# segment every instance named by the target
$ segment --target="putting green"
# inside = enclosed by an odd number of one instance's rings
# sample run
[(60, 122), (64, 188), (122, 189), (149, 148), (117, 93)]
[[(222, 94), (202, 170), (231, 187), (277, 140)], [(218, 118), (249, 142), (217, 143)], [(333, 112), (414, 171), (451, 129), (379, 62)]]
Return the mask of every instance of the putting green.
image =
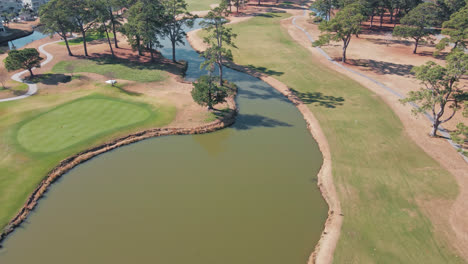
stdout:
[(19, 129), (17, 135), (18, 142), (26, 149), (32, 152), (53, 152), (61, 150), (78, 143), (112, 131), (116, 129), (128, 126), (148, 119), (151, 115), (151, 111), (143, 106), (111, 98), (86, 98), (73, 101), (60, 106), (50, 111), (35, 117), (22, 125)]

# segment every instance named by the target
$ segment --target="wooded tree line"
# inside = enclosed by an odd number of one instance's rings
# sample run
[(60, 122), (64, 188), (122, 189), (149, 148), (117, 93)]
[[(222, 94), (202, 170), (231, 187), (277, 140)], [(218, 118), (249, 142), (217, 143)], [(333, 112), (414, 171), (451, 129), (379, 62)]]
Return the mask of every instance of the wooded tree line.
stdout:
[[(186, 34), (184, 30), (185, 26), (192, 27), (195, 17), (188, 12), (185, 0), (52, 0), (40, 9), (40, 19), (48, 33), (57, 34), (63, 38), (69, 55), (73, 56), (68, 41), (72, 32), (80, 33), (83, 43), (84, 55), (88, 56), (86, 36), (92, 32), (97, 32), (105, 35), (111, 52), (114, 58), (114, 47), (118, 48), (117, 32), (124, 34), (132, 48), (142, 55), (144, 51), (150, 52), (152, 61), (154, 58), (154, 49), (161, 47), (160, 41), (163, 36), (169, 38), (172, 44), (173, 55), (172, 60), (176, 63), (176, 45), (182, 44)], [(234, 85), (223, 80), (223, 64), (228, 60), (232, 60), (232, 54), (229, 47), (235, 47), (233, 41), (236, 36), (231, 29), (224, 25), (229, 21), (225, 18), (230, 14), (233, 6), (239, 9), (246, 2), (242, 0), (221, 0), (220, 5), (212, 9), (201, 23), (208, 35), (203, 40), (208, 46), (207, 50), (201, 54), (206, 60), (200, 67), (208, 69), (208, 75), (202, 76), (195, 84), (192, 92), (193, 98), (198, 104), (206, 106), (211, 110), (215, 104), (224, 102)], [(213, 76), (216, 66), (219, 71), (219, 76)]]
[(79, 33), (82, 39), (85, 56), (89, 56), (87, 48), (87, 35), (91, 33), (103, 34), (106, 38), (112, 55), (114, 57), (114, 48), (118, 48), (118, 32), (124, 34), (133, 48), (141, 55), (146, 51), (150, 52), (152, 60), (154, 60), (154, 50), (160, 46), (160, 40), (163, 35), (171, 39), (173, 50), (173, 61), (176, 62), (175, 46), (180, 43), (185, 36), (184, 26), (193, 24), (193, 16), (187, 12), (187, 3), (183, 0), (52, 0), (40, 9), (39, 15), (47, 33), (57, 34), (64, 39), (69, 56), (73, 56), (68, 42), (71, 33)]
[[(429, 113), (434, 121), (430, 136), (437, 136), (437, 132), (440, 125), (452, 119), (458, 110), (465, 108), (464, 116), (468, 116), (468, 94), (465, 87), (459, 87), (459, 80), (468, 74), (468, 56), (465, 51), (468, 41), (468, 6), (466, 0), (438, 0), (434, 3), (417, 0), (318, 0), (311, 5), (316, 9), (316, 14), (323, 18), (319, 26), (322, 33), (318, 40), (313, 43), (316, 47), (335, 41), (342, 42), (342, 62), (346, 62), (346, 51), (353, 36), (358, 36), (363, 27), (362, 22), (370, 20), (370, 26), (372, 26), (374, 16), (380, 16), (380, 26), (382, 26), (383, 18), (386, 13), (390, 14), (390, 23), (394, 23), (393, 36), (414, 40), (414, 46), (413, 53), (417, 53), (419, 42), (433, 40), (434, 31), (439, 28), (443, 37), (436, 46), (434, 55), (438, 55), (445, 47), (450, 47), (450, 52), (446, 58), (447, 66), (442, 66), (430, 61), (424, 65), (413, 68), (413, 72), (422, 85), (420, 90), (409, 93), (407, 98), (401, 101), (405, 103), (410, 102), (417, 102), (420, 107), (414, 110), (414, 114)], [(468, 139), (468, 127), (461, 122), (452, 134), (453, 139), (459, 143), (465, 143)], [(333, 10), (337, 10), (336, 14), (332, 16)], [(396, 25), (399, 18), (400, 24)]]

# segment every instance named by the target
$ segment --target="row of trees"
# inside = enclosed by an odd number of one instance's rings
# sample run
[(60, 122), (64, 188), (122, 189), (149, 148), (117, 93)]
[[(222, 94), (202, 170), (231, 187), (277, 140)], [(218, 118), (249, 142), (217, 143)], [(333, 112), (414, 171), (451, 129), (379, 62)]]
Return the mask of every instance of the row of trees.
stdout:
[[(436, 45), (435, 55), (448, 46), (452, 46), (452, 49), (464, 49), (467, 47), (468, 35), (468, 6), (460, 6), (458, 10), (453, 7), (446, 12), (441, 12), (442, 7), (430, 2), (422, 3), (407, 12), (405, 16), (400, 20), (401, 24), (395, 27), (392, 34), (395, 36), (414, 40), (414, 46), (413, 53), (417, 53), (417, 48), (421, 41), (427, 41), (431, 40), (434, 27), (442, 26), (442, 34), (446, 36)], [(314, 44), (318, 46), (326, 44), (332, 41), (343, 41), (343, 48), (342, 61), (346, 63), (346, 50), (353, 36), (359, 34), (362, 29), (362, 22), (366, 21), (369, 17), (368, 8), (365, 2), (358, 1), (347, 4), (340, 10), (336, 14), (334, 18), (324, 21), (320, 24), (319, 29), (324, 32)], [(451, 14), (446, 22), (444, 19), (447, 12)]]
[[(68, 43), (69, 33), (76, 32), (80, 34), (83, 41), (84, 55), (88, 56), (86, 36), (91, 32), (97, 32), (106, 36), (111, 53), (114, 58), (113, 42), (115, 48), (119, 48), (117, 32), (124, 33), (132, 47), (142, 56), (144, 51), (150, 51), (152, 61), (154, 58), (154, 49), (160, 47), (160, 36), (166, 36), (171, 40), (173, 48), (173, 61), (176, 62), (175, 46), (180, 43), (185, 35), (184, 26), (193, 24), (194, 17), (187, 12), (187, 5), (185, 0), (52, 0), (40, 9), (40, 19), (48, 33), (57, 34), (64, 39), (69, 56), (73, 55)], [(113, 35), (113, 41), (110, 40)]]
[[(450, 1), (439, 1), (435, 4), (431, 3), (405, 2), (405, 5), (398, 1), (398, 13), (404, 13), (401, 24), (395, 27), (393, 31), (394, 36), (413, 39), (415, 43), (413, 53), (416, 53), (419, 43), (431, 39), (433, 27), (442, 26), (441, 33), (446, 36), (436, 45), (436, 54), (448, 46), (452, 46), (450, 54), (446, 57), (447, 63), (445, 67), (432, 62), (412, 69), (416, 78), (421, 81), (422, 86), (420, 90), (409, 93), (407, 98), (401, 101), (405, 103), (410, 102), (417, 102), (420, 108), (414, 109), (414, 113), (430, 113), (433, 120), (433, 126), (430, 136), (436, 136), (440, 124), (447, 122), (452, 119), (457, 111), (467, 106), (468, 93), (458, 86), (460, 79), (468, 73), (468, 56), (465, 52), (468, 39), (468, 7), (464, 1), (454, 0)], [(357, 0), (350, 3), (342, 2), (342, 7), (331, 20), (329, 9), (327, 15), (328, 19), (320, 23), (319, 28), (323, 33), (313, 45), (320, 46), (333, 41), (339, 41), (343, 42), (342, 62), (346, 62), (346, 51), (353, 36), (359, 34), (362, 28), (362, 22), (373, 16), (372, 1), (365, 1)], [(453, 135), (459, 142), (467, 140), (467, 125), (459, 124), (458, 129)], [(379, 10), (389, 11), (392, 18), (394, 10), (382, 5)], [(317, 0), (322, 4), (327, 1)]]
[[(193, 25), (195, 17), (187, 12), (187, 3), (183, 0), (52, 0), (40, 9), (40, 18), (48, 33), (57, 34), (64, 39), (69, 56), (73, 55), (68, 43), (70, 32), (80, 33), (83, 41), (84, 55), (88, 56), (86, 36), (91, 32), (98, 32), (105, 35), (111, 52), (114, 57), (114, 48), (118, 48), (117, 32), (123, 33), (127, 38), (130, 45), (142, 56), (144, 51), (149, 51), (154, 60), (154, 49), (161, 47), (160, 40), (162, 36), (168, 37), (172, 44), (172, 60), (176, 62), (176, 45), (182, 44), (186, 34), (184, 27)], [(205, 29), (208, 35), (203, 40), (209, 47), (201, 54), (206, 61), (200, 66), (207, 69), (209, 74), (201, 77), (194, 84), (192, 95), (194, 99), (198, 104), (206, 106), (210, 109), (215, 105), (224, 101), (232, 89), (233, 85), (223, 80), (223, 64), (228, 60), (232, 60), (232, 54), (230, 48), (235, 47), (233, 41), (236, 36), (231, 29), (224, 25), (229, 21), (225, 18), (231, 11), (233, 6), (239, 9), (246, 2), (242, 0), (222, 0), (220, 5), (210, 11), (201, 24)], [(217, 66), (220, 76), (214, 76), (214, 71)], [(114, 38), (112, 46), (111, 34)]]
[[(327, 20), (331, 19), (333, 9), (334, 10), (340, 10), (353, 3), (359, 3), (362, 10), (362, 14), (370, 19), (370, 26), (373, 26), (374, 17), (380, 17), (380, 27), (382, 27), (384, 16), (386, 13), (390, 13), (390, 23), (396, 24), (397, 20), (410, 12), (410, 11), (423, 2), (422, 0), (360, 0), (356, 1), (350, 0), (316, 0), (311, 6), (322, 16)], [(439, 18), (441, 22), (448, 20), (451, 15), (459, 10), (466, 5), (465, 0), (437, 0), (436, 3), (437, 9), (434, 14)]]

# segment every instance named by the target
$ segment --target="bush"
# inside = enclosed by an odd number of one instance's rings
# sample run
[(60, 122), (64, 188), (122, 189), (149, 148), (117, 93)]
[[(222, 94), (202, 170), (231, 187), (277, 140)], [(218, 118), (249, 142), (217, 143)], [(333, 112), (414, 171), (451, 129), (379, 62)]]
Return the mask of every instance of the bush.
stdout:
[(319, 16), (313, 18), (313, 20), (314, 23), (320, 23), (324, 20), (323, 19), (322, 17), (317, 17)]

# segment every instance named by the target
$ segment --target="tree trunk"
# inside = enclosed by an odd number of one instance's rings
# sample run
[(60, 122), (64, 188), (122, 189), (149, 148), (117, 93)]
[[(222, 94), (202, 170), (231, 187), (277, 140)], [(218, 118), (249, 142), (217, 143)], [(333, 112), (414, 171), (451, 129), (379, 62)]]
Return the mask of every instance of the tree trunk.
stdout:
[(150, 47), (148, 47), (150, 51), (151, 57), (151, 62), (154, 62), (154, 57), (152, 44), (150, 41), (149, 46)]
[(416, 54), (419, 41), (419, 39), (416, 39), (415, 42), (414, 51), (413, 49), (413, 54)]
[(347, 49), (346, 45), (343, 45), (342, 60), (343, 63), (347, 62), (346, 61), (346, 49)]
[(30, 74), (30, 78), (33, 78), (34, 76), (33, 71), (32, 73), (32, 68), (28, 68), (28, 70)]
[(112, 43), (111, 43), (108, 31), (106, 27), (105, 26), (105, 31), (107, 38), (110, 49), (111, 50), (112, 58), (115, 58), (115, 55), (112, 47)]
[(438, 128), (440, 124), (440, 122), (439, 121), (435, 119), (433, 123), (433, 127), (431, 132), (430, 135), (432, 137), (437, 137), (437, 134)]
[(392, 25), (393, 21), (393, 10), (390, 10), (390, 22)]
[(141, 43), (140, 38), (137, 34), (136, 38), (138, 53), (139, 57), (140, 56), (144, 55), (142, 54)]
[(219, 70), (219, 74), (220, 86), (224, 85), (223, 84), (223, 72), (222, 63), (218, 63), (220, 62), (216, 63), (218, 64)]
[(89, 56), (87, 50), (86, 36), (86, 32), (82, 29), (82, 35), (84, 48), (85, 56)]
[(175, 41), (172, 41), (172, 59), (175, 64), (176, 60), (176, 47), (175, 43), (176, 45)]
[(68, 51), (69, 56), (73, 56), (73, 55), (69, 46), (68, 40), (66, 36), (66, 33), (65, 33), (63, 38), (65, 42), (66, 46), (66, 47)]
[(380, 17), (380, 29), (381, 27), (382, 29), (383, 21), (384, 12), (381, 12)]
[(370, 23), (370, 27), (368, 28), (372, 28), (373, 25), (374, 15), (372, 12)]
[(116, 25), (115, 27), (116, 21), (115, 23), (115, 18), (112, 12), (112, 9), (108, 10), (110, 11), (112, 27), (112, 31), (114, 35), (113, 38), (114, 38), (114, 42), (115, 48), (119, 48), (118, 45), (116, 30)]
[(258, 0), (258, 4), (260, 7), (261, 2), (260, 4), (261, 0)]

